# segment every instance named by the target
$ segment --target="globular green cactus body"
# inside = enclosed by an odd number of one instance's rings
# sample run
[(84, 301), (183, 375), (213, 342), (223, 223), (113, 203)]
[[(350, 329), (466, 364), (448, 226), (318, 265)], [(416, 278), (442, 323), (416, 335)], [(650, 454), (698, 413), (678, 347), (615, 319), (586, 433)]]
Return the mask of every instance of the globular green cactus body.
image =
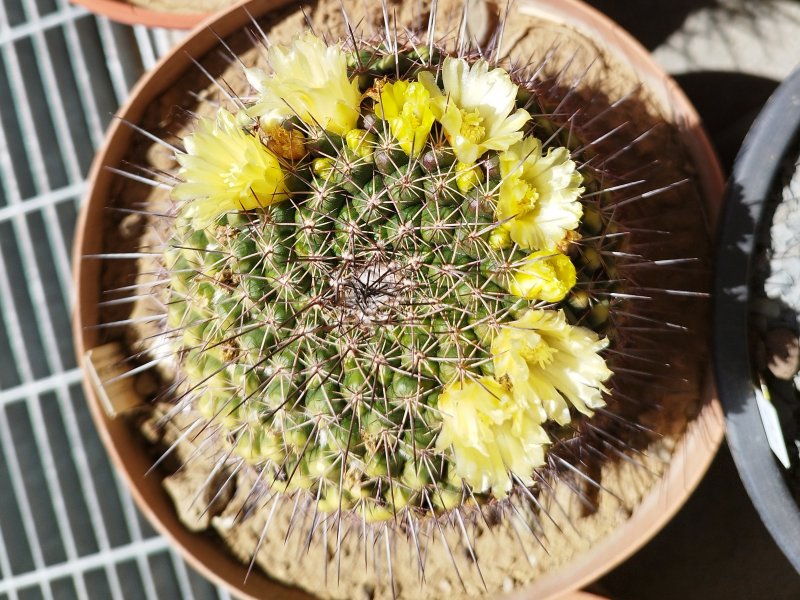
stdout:
[[(234, 453), (262, 470), (261, 480), (278, 492), (306, 490), (324, 513), (350, 509), (369, 521), (391, 519), (406, 509), (427, 515), (492, 498), (491, 486), (470, 485), (456, 472), (453, 453), (437, 444), (443, 418), (439, 403), (445, 389), (488, 380), (511, 390), (510, 376), (497, 377), (493, 344), (502, 328), (532, 309), (561, 309), (571, 325), (584, 325), (606, 335), (608, 294), (615, 289), (607, 252), (610, 245), (598, 182), (584, 177), (580, 224), (551, 249), (523, 248), (508, 237), (509, 218), (498, 218), (498, 201), (511, 176), (503, 175), (503, 152), (489, 148), (471, 165), (457, 159), (451, 138), (437, 121), (421, 144), (398, 135), (382, 93), (391, 82), (441, 81), (442, 57), (414, 50), (390, 51), (381, 47), (348, 53), (348, 75), (360, 92), (359, 121), (344, 136), (312, 126), (298, 114), (284, 119), (277, 134), (255, 120), (242, 120), (243, 131), (274, 152), (284, 173), (282, 198), (242, 210), (225, 211), (204, 222), (180, 212), (163, 261), (171, 279), (167, 333), (179, 358), (183, 394), (204, 417), (217, 424)], [(535, 116), (524, 125), (524, 133), (547, 141), (540, 152), (561, 148), (568, 135), (547, 118)], [(551, 275), (541, 274), (553, 255), (569, 262), (577, 277), (555, 301), (538, 288), (560, 283), (559, 265)], [(538, 283), (521, 285), (518, 275), (532, 263)], [(532, 107), (535, 100), (524, 88), (515, 100), (515, 108)], [(550, 423), (554, 436), (566, 436), (569, 430)]]

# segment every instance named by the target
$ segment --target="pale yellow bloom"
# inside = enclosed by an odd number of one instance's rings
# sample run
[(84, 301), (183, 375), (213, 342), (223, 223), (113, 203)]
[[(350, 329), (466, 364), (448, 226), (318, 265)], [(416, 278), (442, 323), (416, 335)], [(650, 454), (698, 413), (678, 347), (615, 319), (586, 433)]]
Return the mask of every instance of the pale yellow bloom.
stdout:
[(471, 67), (465, 59), (446, 57), (442, 69), (442, 78), (444, 93), (439, 89), (432, 74), (424, 71), (419, 76), (419, 80), (431, 94), (433, 114), (442, 125), (446, 136), (460, 162), (471, 165), (488, 150), (504, 151), (523, 138), (522, 127), (531, 117), (525, 109), (515, 109), (518, 86), (513, 83), (508, 73), (502, 68), (490, 69), (486, 60), (478, 60)]
[(417, 156), (426, 144), (434, 120), (434, 116), (430, 106), (431, 102), (430, 93), (421, 83), (399, 80), (392, 83), (385, 83), (380, 85), (376, 95), (375, 114), (380, 118), (388, 121), (392, 135), (396, 138), (404, 152), (410, 156)]
[(522, 264), (515, 269), (509, 278), (507, 287), (509, 292), (518, 297), (530, 300), (542, 300), (546, 302), (557, 302), (563, 299), (576, 283), (576, 270), (569, 257), (557, 251), (544, 250), (531, 253)]
[(500, 154), (500, 166), (502, 178), (497, 209), (498, 220), (507, 222), (512, 240), (525, 249), (541, 250), (554, 248), (563, 242), (569, 232), (577, 229), (583, 212), (579, 197), (583, 193), (582, 178), (570, 156), (568, 149), (563, 147), (551, 148), (543, 155), (540, 141), (531, 136), (510, 147), (507, 151)]
[(602, 395), (607, 390), (603, 384), (613, 375), (600, 353), (608, 343), (588, 328), (570, 325), (562, 311), (531, 309), (518, 320), (505, 324), (493, 341), (491, 347), (496, 377), (502, 380), (506, 378), (511, 385), (515, 400), (520, 404), (541, 405), (548, 416), (563, 426), (571, 421), (569, 403), (581, 413), (591, 416), (594, 410), (605, 405)]
[(260, 117), (263, 125), (296, 115), (307, 124), (320, 127), (335, 134), (342, 136), (355, 127), (358, 119), (361, 97), (356, 80), (350, 81), (347, 74), (347, 56), (338, 45), (329, 46), (308, 31), (305, 35), (296, 37), (289, 48), (275, 44), (268, 50), (268, 61), (274, 72), (270, 75), (257, 68), (246, 69), (247, 79), (260, 95), (259, 100), (247, 110), (251, 116)]
[(533, 485), (533, 469), (544, 464), (545, 446), (551, 442), (541, 425), (541, 415), (516, 402), (506, 387), (490, 377), (484, 377), (476, 381), (455, 382), (446, 387), (439, 397), (438, 407), (442, 414), (442, 428), (436, 442), (437, 449), (443, 451), (451, 447), (454, 455), (454, 472), (478, 492), (491, 491), (494, 497), (505, 497), (512, 486), (511, 471), (524, 485)]
[(268, 205), (286, 198), (285, 175), (276, 156), (264, 146), (259, 138), (241, 129), (232, 113), (220, 108), (215, 119), (199, 119), (195, 132), (184, 139), (185, 153), (176, 157), (181, 167), (179, 173), (184, 181), (173, 188), (172, 194), (175, 199), (183, 201), (192, 201), (186, 206), (184, 215), (205, 225), (221, 214), (237, 210), (247, 210)]

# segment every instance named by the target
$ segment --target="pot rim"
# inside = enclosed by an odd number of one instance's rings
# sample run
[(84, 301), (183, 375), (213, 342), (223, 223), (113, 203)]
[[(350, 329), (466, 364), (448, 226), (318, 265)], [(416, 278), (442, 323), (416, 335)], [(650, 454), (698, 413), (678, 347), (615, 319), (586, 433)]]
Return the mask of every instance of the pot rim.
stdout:
[(137, 6), (121, 0), (69, 0), (74, 4), (85, 8), (94, 14), (104, 16), (116, 22), (128, 25), (144, 25), (148, 27), (153, 27), (188, 30), (193, 28), (197, 25), (210, 17), (214, 13), (192, 13), (160, 11)]
[(753, 380), (753, 363), (750, 348), (749, 322), (750, 286), (758, 230), (762, 227), (767, 200), (774, 191), (784, 158), (800, 136), (800, 112), (798, 108), (800, 92), (800, 68), (777, 88), (753, 123), (736, 158), (726, 192), (720, 223), (715, 260), (713, 319), (713, 349), (716, 380), (726, 419), (728, 444), (741, 479), (762, 520), (778, 545), (796, 570), (800, 573), (800, 510), (773, 455), (756, 402), (756, 384)]
[[(99, 273), (99, 261), (88, 261), (82, 257), (98, 252), (96, 236), (87, 233), (87, 224), (101, 218), (105, 194), (113, 176), (103, 166), (118, 164), (133, 133), (121, 121), (139, 122), (146, 106), (168, 88), (169, 83), (191, 66), (193, 56), (203, 57), (219, 40), (235, 31), (251, 14), (256, 18), (287, 4), (291, 0), (256, 0), (240, 2), (205, 23), (178, 45), (138, 82), (108, 130), (107, 137), (93, 164), (89, 180), (89, 195), (82, 205), (73, 252), (74, 282), (77, 295), (74, 312), (74, 333), (76, 352), (82, 364), (85, 351), (93, 346), (93, 331), (85, 329), (85, 324), (96, 322), (97, 313), (95, 292)], [(589, 583), (617, 565), (652, 538), (684, 503), (711, 463), (723, 436), (723, 418), (709, 369), (703, 389), (703, 407), (678, 442), (668, 469), (661, 482), (654, 485), (628, 520), (569, 564), (569, 568), (556, 569), (507, 598), (527, 599), (535, 588), (538, 600), (554, 599)], [(710, 234), (716, 221), (724, 182), (718, 160), (692, 105), (674, 81), (660, 68), (641, 45), (611, 20), (578, 0), (519, 0), (515, 8), (573, 26), (595, 40), (604, 40), (618, 59), (627, 63), (667, 110), (673, 113), (673, 122), (695, 163), (704, 167), (700, 178)], [(256, 598), (263, 585), (280, 585), (255, 570), (244, 582), (245, 566), (233, 562), (220, 548), (211, 548), (209, 540), (190, 533), (179, 524), (169, 502), (155, 477), (145, 478), (146, 462), (118, 444), (114, 436), (131, 434), (106, 416), (90, 384), (84, 379), (84, 388), (96, 426), (117, 470), (122, 473), (139, 507), (159, 532), (173, 540), (188, 561), (205, 576), (247, 598)], [(308, 596), (283, 587), (284, 597), (300, 599)], [(196, 556), (189, 548), (198, 545), (202, 539), (202, 556)], [(136, 446), (136, 441), (128, 438), (127, 446)], [(158, 513), (150, 502), (162, 507)]]

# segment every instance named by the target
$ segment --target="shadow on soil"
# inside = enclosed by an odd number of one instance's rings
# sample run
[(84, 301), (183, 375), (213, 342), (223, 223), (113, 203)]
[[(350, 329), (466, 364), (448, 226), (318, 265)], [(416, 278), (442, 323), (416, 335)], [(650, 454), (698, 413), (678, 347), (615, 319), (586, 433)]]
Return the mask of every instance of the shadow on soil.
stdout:
[[(615, 600), (702, 600), (724, 598), (731, 600), (773, 599), (786, 600), (800, 598), (800, 578), (776, 545), (762, 523), (743, 487), (727, 446), (723, 445), (706, 476), (684, 507), (656, 537), (630, 559), (587, 589)], [(730, 175), (734, 160), (753, 121), (779, 83), (773, 80), (735, 72), (696, 72), (677, 76), (677, 80), (697, 109), (719, 156), (726, 178)], [(730, 0), (655, 0), (647, 2), (620, 2), (616, 0), (586, 0), (593, 6), (617, 21), (650, 50), (657, 47), (679, 28), (693, 11), (725, 5), (733, 11), (766, 11), (772, 0), (741, 3)]]

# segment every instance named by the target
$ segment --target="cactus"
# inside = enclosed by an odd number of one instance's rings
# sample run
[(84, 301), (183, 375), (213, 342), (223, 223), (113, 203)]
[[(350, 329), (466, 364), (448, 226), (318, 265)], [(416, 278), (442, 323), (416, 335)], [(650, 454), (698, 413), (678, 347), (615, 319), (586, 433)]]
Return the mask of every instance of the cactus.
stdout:
[(606, 346), (606, 312), (595, 292), (613, 290), (606, 264), (597, 259), (610, 241), (594, 234), (605, 229), (599, 182), (581, 176), (552, 119), (530, 116), (541, 108), (502, 68), (411, 47), (394, 52), (386, 43), (349, 52), (306, 34), (289, 47), (272, 49), (270, 58), (284, 69), (303, 70), (304, 60), (328, 61), (320, 90), (297, 92), (303, 73), (247, 73), (262, 97), (235, 115), (221, 108), (215, 120), (200, 122), (180, 159), (184, 181), (173, 190), (180, 204), (173, 236), (163, 256), (171, 288), (166, 334), (179, 358), (185, 396), (206, 419), (219, 425), (232, 452), (261, 470), (265, 484), (282, 493), (305, 489), (323, 512), (351, 511), (369, 522), (396, 519), (405, 511), (422, 516), (507, 496), (516, 481), (532, 486), (534, 469), (542, 466), (550, 439), (544, 427), (563, 429), (605, 404), (601, 396), (610, 373), (599, 353)]

